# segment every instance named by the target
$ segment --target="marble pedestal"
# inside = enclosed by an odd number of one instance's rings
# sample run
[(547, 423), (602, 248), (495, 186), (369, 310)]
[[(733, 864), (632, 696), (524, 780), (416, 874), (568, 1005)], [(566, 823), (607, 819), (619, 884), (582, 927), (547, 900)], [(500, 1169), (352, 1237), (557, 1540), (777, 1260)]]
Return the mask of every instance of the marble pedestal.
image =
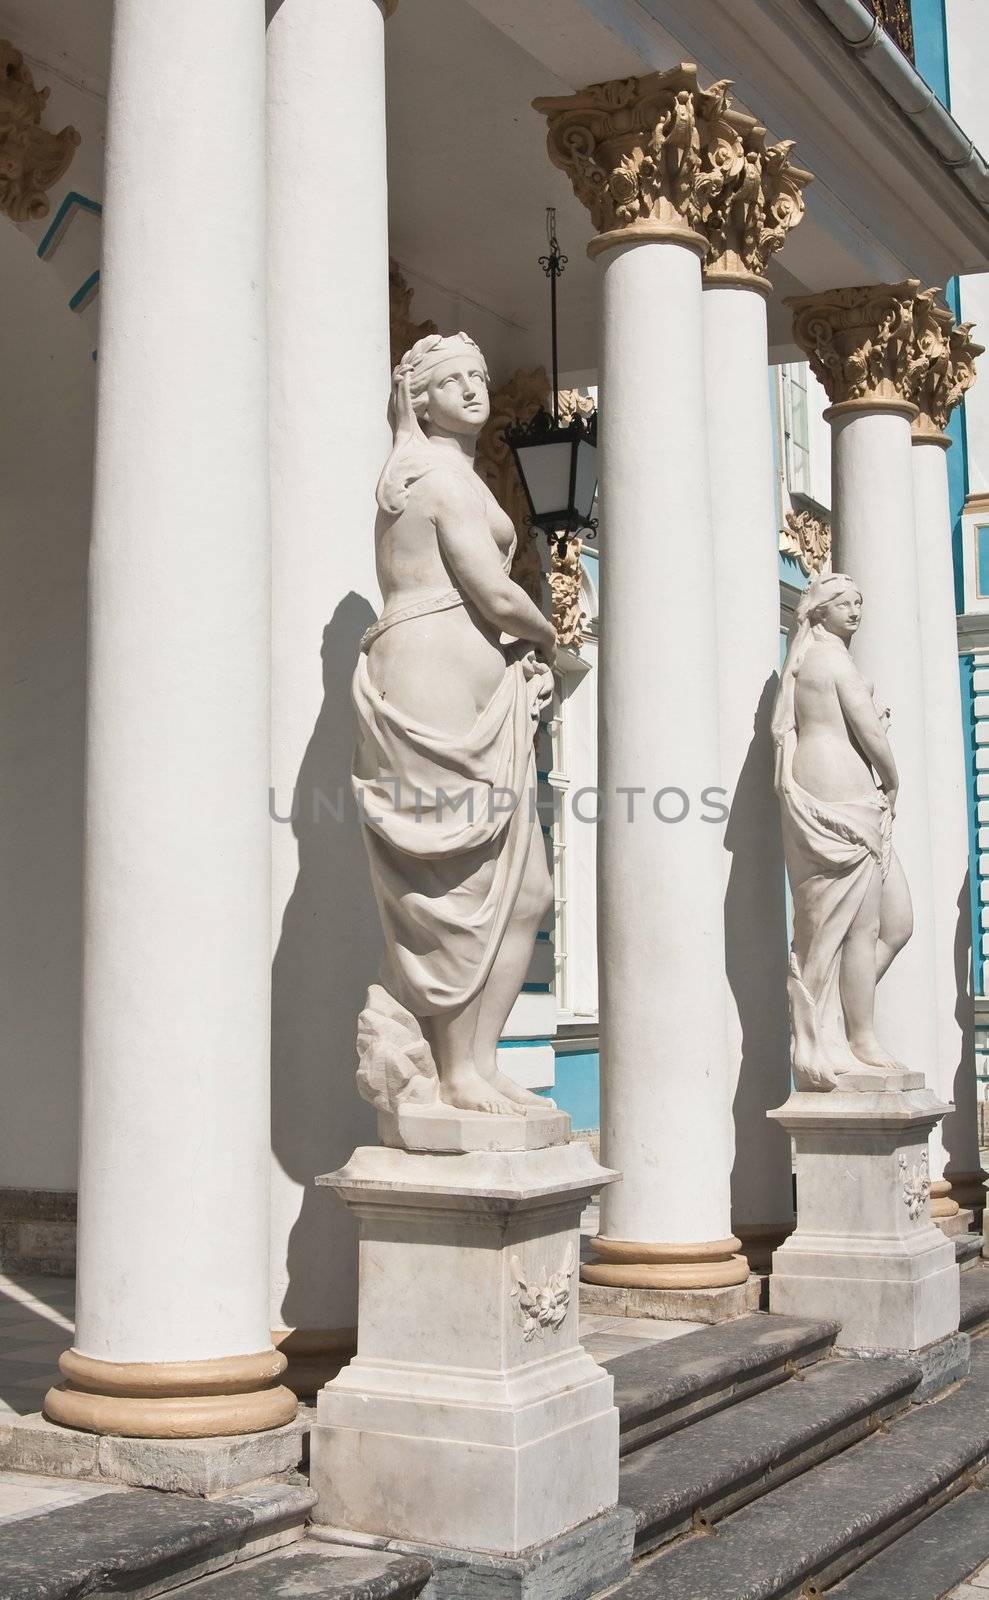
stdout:
[(767, 1114), (793, 1134), (796, 1155), (797, 1227), (773, 1256), (769, 1309), (773, 1312), (841, 1321), (838, 1347), (866, 1351), (917, 1351), (957, 1333), (959, 1318), (959, 1277), (953, 1245), (930, 1218), (929, 1135), (948, 1107), (924, 1086), (921, 1074), (902, 1074), (883, 1089), (839, 1088), (830, 1092), (793, 1092), (784, 1106)]
[(613, 1404), (613, 1381), (577, 1343), (579, 1217), (589, 1197), (617, 1176), (599, 1167), (585, 1145), (571, 1144), (527, 1151), (433, 1154), (382, 1148), (359, 1148), (343, 1170), (316, 1181), (334, 1188), (361, 1223), (358, 1356), (320, 1392), (311, 1440), (311, 1481), (319, 1496), (313, 1519), (351, 1534), (511, 1556), (545, 1543), (616, 1505), (618, 1484), (618, 1414)]

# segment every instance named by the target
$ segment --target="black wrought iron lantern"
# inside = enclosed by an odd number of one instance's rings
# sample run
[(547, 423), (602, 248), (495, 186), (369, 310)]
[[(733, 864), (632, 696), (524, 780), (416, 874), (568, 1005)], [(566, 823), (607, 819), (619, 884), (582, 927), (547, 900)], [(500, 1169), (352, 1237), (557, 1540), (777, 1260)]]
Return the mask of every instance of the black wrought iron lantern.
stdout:
[(550, 282), (552, 365), (552, 413), (541, 408), (529, 422), (505, 429), (505, 439), (511, 451), (529, 506), (529, 519), (534, 529), (542, 529), (561, 556), (569, 539), (581, 533), (592, 538), (597, 526), (593, 513), (598, 484), (596, 411), (576, 410), (566, 421), (560, 416), (557, 335), (557, 281), (567, 264), (567, 257), (561, 254), (555, 231), (555, 212), (551, 207), (546, 214), (550, 253), (539, 261)]

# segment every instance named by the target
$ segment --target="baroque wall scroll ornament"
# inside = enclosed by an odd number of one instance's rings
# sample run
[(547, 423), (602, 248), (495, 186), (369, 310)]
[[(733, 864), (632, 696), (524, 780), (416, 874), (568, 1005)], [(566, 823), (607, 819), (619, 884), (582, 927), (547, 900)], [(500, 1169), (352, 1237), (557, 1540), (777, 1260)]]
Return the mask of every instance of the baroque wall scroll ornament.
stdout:
[(563, 1264), (560, 1270), (547, 1276), (545, 1284), (531, 1284), (524, 1278), (518, 1257), (513, 1255), (510, 1262), (513, 1281), (510, 1297), (515, 1301), (524, 1342), (528, 1343), (545, 1330), (556, 1332), (560, 1330), (566, 1318), (571, 1298), (571, 1279), (576, 1266), (576, 1255), (572, 1244), (568, 1244)]
[(554, 545), (548, 580), (552, 596), (553, 618), (559, 646), (579, 651), (587, 624), (587, 618), (582, 606), (582, 582), (583, 572), (581, 564), (582, 541), (575, 536), (567, 541), (562, 556)]
[(585, 205), (601, 238), (590, 245), (592, 253), (627, 236), (663, 234), (692, 243), (708, 258), (708, 272), (762, 277), (769, 259), (803, 215), (802, 191), (811, 175), (790, 163), (791, 142), (766, 147), (766, 130), (753, 118), (732, 109), (727, 79), (701, 89), (695, 66), (686, 63), (666, 72), (593, 84), (571, 96), (538, 98), (533, 105), (548, 118), (548, 150), (551, 161), (568, 175), (579, 200)]
[(832, 537), (829, 519), (805, 508), (785, 514), (785, 527), (780, 531), (779, 549), (782, 553), (794, 557), (808, 576), (815, 577), (821, 574), (830, 562)]
[(920, 1165), (914, 1164), (909, 1174), (906, 1156), (901, 1151), (898, 1156), (898, 1165), (903, 1178), (903, 1198), (911, 1220), (917, 1220), (929, 1203), (931, 1191), (931, 1182), (929, 1168), (928, 1154), (925, 1149), (921, 1155)]
[(46, 217), (50, 209), (47, 192), (67, 170), (81, 140), (77, 129), (66, 127), (56, 134), (41, 127), (42, 115), (50, 94), (49, 88), (36, 90), (32, 74), (21, 54), (9, 40), (0, 40), (0, 211), (15, 222), (39, 221)]
[(794, 340), (806, 354), (814, 374), (823, 385), (833, 405), (857, 402), (868, 405), (884, 402), (894, 406), (913, 405), (920, 377), (926, 368), (926, 358), (918, 351), (915, 330), (917, 323), (927, 318), (933, 291), (921, 294), (918, 280), (912, 279), (896, 284), (846, 288), (785, 300), (793, 313)]
[(438, 333), (437, 325), (431, 319), (416, 323), (411, 316), (411, 302), (414, 293), (395, 261), (389, 260), (389, 297), (391, 365), (395, 368), (405, 351), (409, 349), (421, 338)]

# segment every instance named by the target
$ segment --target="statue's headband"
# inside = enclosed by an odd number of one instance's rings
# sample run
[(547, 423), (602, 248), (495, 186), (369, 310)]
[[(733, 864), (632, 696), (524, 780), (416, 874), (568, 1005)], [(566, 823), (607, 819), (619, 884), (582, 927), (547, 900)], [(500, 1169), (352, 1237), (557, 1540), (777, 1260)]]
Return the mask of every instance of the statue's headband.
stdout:
[[(398, 383), (404, 379), (418, 381), (444, 362), (460, 354), (476, 355), (486, 373), (486, 365), (477, 343), (463, 332), (449, 336), (429, 336), (404, 354), (393, 374), (394, 381)], [(428, 347), (420, 349), (420, 345)]]

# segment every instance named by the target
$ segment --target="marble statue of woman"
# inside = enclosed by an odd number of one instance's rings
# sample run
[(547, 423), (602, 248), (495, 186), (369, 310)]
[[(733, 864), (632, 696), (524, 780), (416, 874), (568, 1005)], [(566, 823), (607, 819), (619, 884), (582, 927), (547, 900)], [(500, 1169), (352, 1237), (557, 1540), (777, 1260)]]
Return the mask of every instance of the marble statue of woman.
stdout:
[(394, 442), (377, 487), (376, 565), (383, 601), (382, 615), (365, 633), (352, 685), (360, 733), (353, 778), (386, 945), (379, 983), (372, 986), (358, 1025), (359, 1084), (362, 1095), (387, 1114), (409, 1103), (513, 1114), (553, 1107), (498, 1071), (496, 1047), (527, 972), (538, 929), (552, 903), (552, 890), (535, 798), (534, 725), (551, 695), (555, 629), (509, 575), (515, 540), (514, 526), (474, 469), (475, 444), (490, 411), (485, 361), (473, 340), (463, 334), (421, 338), (394, 371), (391, 412)]
[(875, 987), (913, 931), (909, 889), (891, 842), (899, 776), (885, 730), (889, 711), (880, 710), (848, 650), (861, 619), (862, 595), (854, 581), (841, 573), (815, 579), (798, 603), (773, 713), (777, 791), (781, 807), (784, 847), (793, 900), (793, 934), (788, 982), (794, 1077), (798, 1089), (831, 1089), (843, 1073), (894, 1072), (899, 1067), (877, 1038), (874, 1025)]

